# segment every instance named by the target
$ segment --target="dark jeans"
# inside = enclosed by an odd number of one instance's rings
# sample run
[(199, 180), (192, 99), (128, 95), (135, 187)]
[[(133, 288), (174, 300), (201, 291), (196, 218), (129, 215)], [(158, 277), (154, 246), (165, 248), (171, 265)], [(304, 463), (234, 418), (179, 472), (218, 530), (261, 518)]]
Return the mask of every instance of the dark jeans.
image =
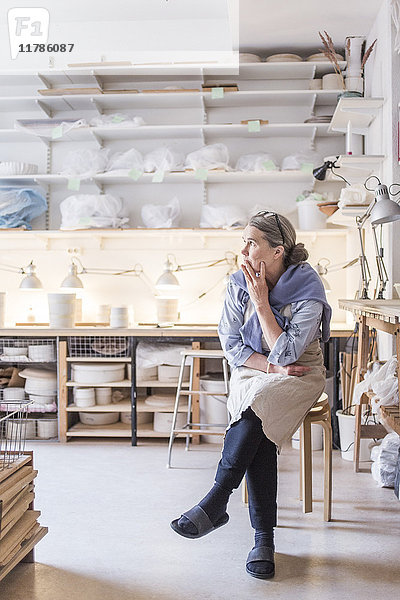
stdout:
[(259, 530), (267, 530), (276, 526), (277, 505), (276, 501), (277, 493), (277, 458), (276, 445), (266, 437), (262, 429), (261, 421), (249, 407), (242, 415), (242, 417), (229, 428), (226, 434), (221, 459), (218, 466), (215, 481), (227, 490), (236, 489), (240, 484), (245, 474), (248, 488), (250, 521), (253, 528)]

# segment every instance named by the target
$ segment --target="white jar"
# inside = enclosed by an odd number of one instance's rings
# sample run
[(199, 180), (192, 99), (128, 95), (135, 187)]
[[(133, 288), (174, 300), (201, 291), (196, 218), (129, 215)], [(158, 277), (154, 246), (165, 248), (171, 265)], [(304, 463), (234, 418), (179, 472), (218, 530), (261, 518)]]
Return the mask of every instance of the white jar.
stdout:
[(110, 387), (100, 387), (95, 389), (96, 403), (98, 405), (106, 405), (111, 404), (112, 398), (112, 388)]
[(96, 405), (95, 392), (94, 388), (85, 388), (76, 387), (74, 390), (74, 394), (75, 406), (84, 408), (92, 406)]
[(299, 230), (312, 231), (326, 228), (326, 216), (320, 211), (316, 201), (311, 199), (306, 199), (297, 203), (298, 212)]
[(117, 328), (125, 328), (129, 327), (129, 318), (128, 307), (124, 306), (117, 307), (111, 307), (110, 318), (110, 327)]

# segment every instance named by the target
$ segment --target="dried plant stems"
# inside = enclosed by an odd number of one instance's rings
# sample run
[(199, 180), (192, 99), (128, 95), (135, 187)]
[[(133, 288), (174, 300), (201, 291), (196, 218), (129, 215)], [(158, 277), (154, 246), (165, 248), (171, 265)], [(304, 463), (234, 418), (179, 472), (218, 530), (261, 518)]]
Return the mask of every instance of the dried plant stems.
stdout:
[(361, 70), (363, 71), (365, 65), (372, 52), (377, 41), (377, 39), (374, 40), (374, 41), (369, 47), (366, 51), (363, 58), (361, 65)]
[(351, 53), (351, 49), (350, 38), (348, 38), (346, 44), (346, 50), (349, 57)]
[(324, 31), (325, 36), (319, 31), (319, 35), (324, 47), (322, 51), (334, 67), (335, 72), (339, 75), (343, 89), (345, 89), (345, 84), (342, 72), (337, 60), (336, 52), (334, 46), (332, 39), (326, 31)]

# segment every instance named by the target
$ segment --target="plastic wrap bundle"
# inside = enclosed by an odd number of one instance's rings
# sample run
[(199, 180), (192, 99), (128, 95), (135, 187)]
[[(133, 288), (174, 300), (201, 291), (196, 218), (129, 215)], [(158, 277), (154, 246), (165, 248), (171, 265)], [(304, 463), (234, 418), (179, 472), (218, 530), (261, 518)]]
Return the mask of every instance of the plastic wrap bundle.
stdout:
[(27, 229), (31, 229), (31, 220), (43, 214), (47, 209), (47, 203), (44, 192), (39, 188), (34, 189), (14, 188), (0, 188), (0, 228), (13, 228), (22, 227)]
[(244, 210), (240, 207), (229, 205), (218, 205), (206, 204), (202, 206), (200, 225), (201, 228), (220, 228), (227, 229), (243, 227), (247, 224), (247, 216)]
[(278, 169), (277, 162), (274, 156), (270, 154), (266, 153), (257, 153), (253, 154), (247, 154), (239, 157), (235, 167), (236, 171), (249, 172), (262, 172), (267, 171), (274, 170)]
[(398, 461), (400, 444), (400, 437), (397, 433), (393, 432), (385, 436), (379, 446), (374, 447), (371, 453), (371, 459), (374, 461), (371, 468), (371, 472), (374, 479), (381, 487), (394, 487), (396, 474), (396, 470)]
[(178, 200), (175, 196), (168, 204), (164, 205), (147, 204), (142, 207), (141, 215), (144, 225), (149, 228), (167, 228), (178, 227), (181, 214), (180, 205)]
[(229, 153), (227, 147), (221, 143), (215, 143), (217, 144), (207, 145), (194, 152), (189, 153), (186, 157), (186, 161), (185, 166), (186, 168), (195, 170), (199, 168), (205, 168), (209, 170), (220, 168), (229, 170)]
[(107, 166), (109, 150), (107, 149), (90, 149), (84, 148), (68, 152), (64, 160), (63, 166), (61, 174), (67, 177), (89, 177), (97, 173), (101, 173), (105, 171)]
[(364, 184), (360, 183), (358, 184), (353, 184), (350, 186), (345, 187), (341, 190), (338, 204), (339, 208), (343, 208), (345, 206), (355, 204), (359, 204), (369, 206), (374, 197), (373, 193), (370, 192), (365, 189)]
[(138, 116), (130, 117), (132, 116), (121, 113), (114, 113), (112, 114), (105, 114), (99, 115), (91, 119), (90, 125), (96, 127), (108, 126), (131, 127), (138, 127), (146, 124), (142, 117)]
[(310, 164), (314, 165), (319, 161), (315, 154), (307, 153), (295, 153), (297, 154), (288, 155), (282, 159), (281, 168), (283, 170), (301, 170), (303, 164)]
[(164, 343), (163, 344), (146, 342), (139, 342), (137, 346), (136, 355), (136, 365), (138, 370), (149, 368), (163, 364), (167, 365), (178, 366), (180, 365), (182, 360), (181, 351), (191, 349), (191, 345), (187, 345)]
[(125, 152), (121, 152), (113, 154), (110, 158), (107, 165), (107, 171), (111, 171), (123, 169), (123, 170), (135, 168), (143, 173), (144, 168), (144, 164), (142, 155), (139, 151), (134, 148), (132, 148)]
[(379, 397), (379, 402), (375, 403), (378, 406), (391, 406), (399, 403), (397, 372), (397, 360), (396, 356), (392, 356), (384, 365), (380, 366), (379, 363), (374, 363), (371, 369), (365, 374), (363, 381), (355, 385), (353, 397), (353, 403), (359, 404), (362, 394), (366, 392), (371, 391)]
[(182, 171), (184, 168), (184, 155), (168, 147), (160, 147), (145, 155), (144, 160), (144, 168), (145, 172), (162, 171)]
[(81, 195), (73, 195), (68, 197), (60, 203), (60, 208), (62, 219), (60, 229), (68, 230), (72, 229), (93, 228), (117, 228), (127, 223), (129, 219), (120, 215), (123, 207), (121, 199), (115, 197), (109, 194), (97, 195)]

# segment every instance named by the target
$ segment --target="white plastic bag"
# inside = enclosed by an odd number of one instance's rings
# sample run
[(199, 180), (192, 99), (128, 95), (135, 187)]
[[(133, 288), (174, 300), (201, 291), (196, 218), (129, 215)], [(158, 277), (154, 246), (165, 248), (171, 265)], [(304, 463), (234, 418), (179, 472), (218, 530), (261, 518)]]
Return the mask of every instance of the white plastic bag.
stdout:
[(338, 207), (341, 208), (345, 207), (347, 205), (356, 204), (360, 204), (368, 206), (374, 198), (373, 193), (367, 191), (362, 183), (358, 183), (342, 188), (339, 198)]
[(311, 164), (314, 166), (318, 161), (315, 153), (301, 152), (286, 156), (282, 159), (281, 168), (283, 170), (301, 170), (303, 164)]
[(168, 204), (164, 205), (147, 204), (142, 207), (141, 215), (144, 225), (149, 228), (169, 228), (178, 227), (180, 219), (181, 213), (180, 205), (178, 200), (175, 196)]
[(397, 461), (398, 461), (400, 442), (400, 437), (397, 433), (393, 432), (384, 437), (381, 444), (378, 448), (378, 451), (370, 456), (374, 456), (375, 460), (372, 465), (371, 472), (374, 479), (382, 487), (394, 487)]
[(195, 170), (199, 168), (213, 169), (220, 168), (229, 170), (229, 153), (227, 147), (221, 143), (216, 143), (218, 144), (207, 145), (198, 150), (188, 154), (186, 157), (186, 162), (185, 164), (186, 168)]
[(392, 356), (385, 364), (380, 367), (379, 363), (374, 363), (371, 370), (367, 371), (363, 381), (355, 385), (353, 396), (353, 403), (359, 404), (362, 394), (371, 391), (376, 394), (378, 402), (374, 402), (376, 406), (387, 406), (394, 405), (399, 403), (397, 372), (397, 361), (396, 356)]
[(121, 113), (114, 113), (112, 114), (105, 114), (99, 115), (91, 119), (90, 125), (96, 127), (112, 126), (125, 127), (138, 127), (146, 124), (142, 117), (138, 116), (131, 117), (131, 116)]
[(243, 227), (247, 224), (247, 216), (244, 210), (236, 206), (228, 205), (222, 205), (204, 204), (202, 207), (200, 222), (200, 228), (220, 228), (227, 229)]
[(144, 160), (144, 168), (145, 172), (164, 171), (182, 171), (184, 168), (184, 155), (168, 147), (160, 147), (145, 155)]
[(161, 343), (139, 342), (137, 346), (136, 355), (136, 364), (138, 372), (142, 369), (149, 368), (163, 364), (175, 366), (181, 365), (182, 358), (181, 353), (182, 350), (191, 350), (191, 345)]
[(83, 148), (68, 152), (64, 160), (63, 167), (60, 174), (69, 177), (74, 177), (78, 176), (82, 178), (89, 177), (97, 173), (101, 173), (105, 171), (107, 166), (109, 150), (104, 148), (100, 149), (93, 149)]
[(122, 206), (122, 200), (109, 194), (97, 195), (81, 195), (73, 195), (68, 197), (60, 203), (60, 208), (62, 219), (60, 229), (68, 230), (72, 229), (93, 228), (117, 228), (127, 223), (129, 219), (125, 217), (121, 216)]
[(123, 169), (131, 169), (135, 168), (140, 171), (144, 171), (144, 166), (142, 154), (134, 148), (132, 148), (125, 152), (119, 152), (112, 155), (109, 160), (107, 166), (107, 171), (113, 171)]
[(236, 171), (249, 172), (261, 172), (273, 170), (279, 170), (276, 159), (273, 155), (266, 153), (257, 153), (253, 154), (247, 154), (239, 157), (235, 167)]

